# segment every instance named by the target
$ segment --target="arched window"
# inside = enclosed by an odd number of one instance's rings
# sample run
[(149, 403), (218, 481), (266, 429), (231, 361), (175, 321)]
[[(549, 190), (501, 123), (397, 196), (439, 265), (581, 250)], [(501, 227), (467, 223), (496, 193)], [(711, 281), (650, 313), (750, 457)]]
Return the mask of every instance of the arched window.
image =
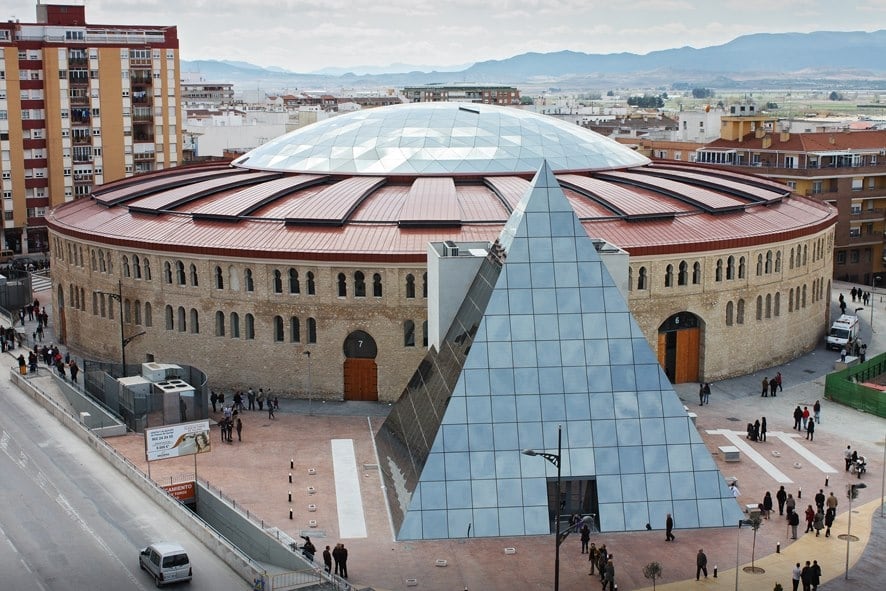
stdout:
[(796, 252), (796, 261), (795, 265), (798, 269), (801, 265), (801, 255), (802, 251), (800, 246), (798, 244)]
[(406, 320), (403, 325), (404, 341), (404, 347), (415, 347), (415, 327), (414, 322), (410, 320)]
[(723, 278), (723, 259), (718, 259), (716, 263), (715, 274), (715, 281), (721, 282)]
[(138, 255), (133, 255), (133, 274), (135, 279), (141, 279), (142, 275), (140, 261)]
[(745, 304), (743, 299), (739, 299), (737, 304), (737, 308), (736, 319), (737, 324), (744, 324), (744, 312)]
[(729, 256), (727, 259), (726, 280), (733, 280), (735, 277), (735, 261), (733, 256)]
[(98, 269), (96, 254), (94, 249), (90, 249), (90, 254), (91, 268), (93, 271), (97, 271)]
[(274, 327), (274, 342), (284, 342), (285, 337), (284, 334), (284, 327), (283, 318), (280, 316), (275, 316), (273, 321)]
[(684, 261), (680, 261), (678, 268), (678, 285), (685, 286), (688, 282), (688, 264)]
[(113, 257), (110, 251), (107, 254), (107, 272), (111, 274), (115, 273), (114, 272), (113, 261)]
[(230, 334), (231, 338), (240, 338), (240, 324), (239, 315), (235, 312), (230, 313)]
[(254, 292), (254, 284), (253, 273), (250, 268), (246, 268), (244, 273), (245, 277), (245, 290), (248, 292)]
[(645, 266), (639, 268), (638, 272), (637, 285), (637, 290), (646, 290), (648, 282), (647, 274), (647, 270)]
[(171, 305), (165, 305), (165, 318), (166, 330), (174, 330), (174, 314), (173, 309)]
[(763, 273), (763, 259), (762, 254), (758, 254), (756, 269), (756, 275), (760, 277)]
[(246, 340), (254, 340), (255, 336), (254, 315), (247, 313), (245, 316), (244, 328), (245, 332), (244, 336)]
[(150, 260), (147, 258), (143, 259), (144, 278), (147, 282), (152, 280), (152, 274), (150, 264)]
[(317, 343), (317, 331), (316, 320), (313, 318), (308, 318), (307, 322), (308, 332), (308, 343), (312, 344)]
[(290, 318), (290, 342), (297, 343), (301, 341), (300, 334), (300, 321), (298, 317), (294, 316)]
[(183, 307), (178, 307), (177, 311), (178, 327), (178, 332), (186, 332), (187, 328), (187, 323), (186, 312)]
[(239, 291), (239, 273), (237, 269), (232, 265), (228, 267), (228, 279), (229, 289), (233, 291)]
[[(107, 298), (108, 314), (108, 318), (112, 320), (114, 319), (114, 313), (115, 305), (113, 300), (109, 297)], [(104, 296), (102, 300), (104, 304)]]
[(125, 279), (131, 277), (129, 260), (127, 256), (123, 254), (122, 259), (122, 272)]
[(221, 266), (216, 266), (214, 271), (215, 279), (215, 287), (220, 290), (224, 289), (224, 276)]
[(793, 270), (794, 266), (794, 248), (791, 248), (790, 252), (789, 263), (789, 269)]
[(767, 294), (766, 296), (765, 303), (765, 316), (767, 319), (771, 318), (771, 314), (772, 304), (771, 294)]
[(123, 319), (124, 323), (131, 324), (131, 302), (128, 298), (124, 298), (123, 307), (123, 311), (124, 317)]
[(80, 309), (84, 311), (86, 310), (85, 291), (83, 287), (79, 288), (79, 297)]
[(780, 273), (781, 271), (781, 266), (782, 256), (780, 251), (777, 251), (775, 257), (775, 267), (774, 269), (776, 273)]
[(633, 268), (629, 266), (628, 269), (628, 287), (629, 291), (631, 291), (635, 288), (633, 287), (634, 275)]
[(215, 336), (220, 337), (225, 336), (225, 314), (221, 311), (217, 311), (215, 314)]
[(314, 272), (309, 272), (306, 274), (307, 290), (308, 295), (315, 295), (316, 292)]
[(337, 279), (338, 293), (338, 297), (346, 297), (347, 293), (346, 277), (343, 273), (339, 273)]
[(744, 256), (739, 258), (738, 279), (746, 279), (746, 261)]
[(667, 264), (664, 280), (664, 287), (671, 287), (673, 284), (673, 265)]
[(165, 283), (170, 284), (172, 283), (172, 266), (168, 261), (164, 261), (164, 279)]
[(144, 307), (144, 322), (146, 327), (152, 327), (152, 308), (150, 302), (145, 302)]
[(356, 271), (354, 274), (354, 297), (365, 297), (366, 293), (366, 289), (365, 278), (364, 274), (360, 271)]
[(189, 312), (190, 330), (191, 334), (199, 334), (200, 330), (199, 325), (199, 314), (197, 310), (192, 307)]
[(772, 251), (767, 251), (766, 255), (765, 266), (765, 273), (769, 275), (772, 271)]
[[(283, 290), (282, 279), (282, 275), (279, 269), (275, 269), (273, 272), (273, 287), (274, 293), (281, 294)], [(282, 325), (282, 317), (281, 319), (281, 327)]]
[(701, 266), (699, 262), (695, 262), (693, 265), (693, 269), (692, 282), (695, 286), (701, 283)]
[(406, 275), (406, 298), (409, 299), (415, 298), (415, 277), (411, 274)]
[(428, 288), (427, 273), (423, 273), (422, 278), (422, 296), (423, 298), (427, 298), (428, 292)]
[(298, 271), (296, 269), (290, 268), (288, 272), (289, 282), (289, 294), (300, 294), (300, 287)]
[(379, 298), (382, 297), (382, 279), (380, 274), (376, 273), (373, 276), (373, 297)]
[(177, 283), (182, 286), (186, 285), (186, 278), (184, 264), (182, 261), (176, 261), (175, 265), (176, 271)]
[(195, 287), (199, 287), (198, 275), (196, 266), (194, 264), (190, 264), (189, 273), (190, 271), (190, 280), (191, 286)]
[(726, 307), (726, 326), (732, 326), (733, 322), (734, 306), (732, 301), (728, 301)]
[(803, 263), (804, 267), (807, 263), (808, 245), (804, 245), (803, 248)]
[(135, 325), (142, 325), (142, 313), (141, 309), (142, 305), (140, 300), (135, 300), (133, 307), (134, 317), (134, 321)]
[(795, 304), (794, 306), (795, 310), (799, 311), (800, 309), (800, 299), (801, 291), (799, 287), (796, 289), (795, 296)]
[(106, 262), (105, 258), (105, 254), (103, 250), (99, 250), (99, 268), (100, 272), (104, 273), (107, 272)]
[(780, 292), (776, 292), (775, 294), (774, 301), (774, 316), (778, 317), (779, 315), (780, 317)]
[(802, 288), (802, 308), (805, 308), (807, 304), (807, 285), (804, 284)]
[(758, 295), (756, 299), (756, 318), (759, 322), (763, 317), (763, 303), (762, 296)]
[(428, 347), (428, 322), (426, 319), (422, 324), (422, 347)]
[(789, 313), (793, 312), (794, 308), (794, 289), (790, 287), (788, 300), (789, 308)]

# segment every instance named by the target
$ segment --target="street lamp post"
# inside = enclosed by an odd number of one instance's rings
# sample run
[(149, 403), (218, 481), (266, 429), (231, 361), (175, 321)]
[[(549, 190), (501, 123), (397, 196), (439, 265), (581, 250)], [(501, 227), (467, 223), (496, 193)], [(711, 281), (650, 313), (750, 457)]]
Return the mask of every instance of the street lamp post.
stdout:
[(753, 525), (753, 521), (749, 519), (738, 520), (737, 538), (736, 547), (736, 554), (735, 591), (738, 591), (739, 572), (740, 566), (740, 530), (743, 525)]
[(312, 413), (312, 400), (311, 365), (311, 351), (304, 351), (303, 354), (307, 357), (308, 373), (307, 385), (309, 405), (309, 415), (313, 414)]
[(558, 424), (558, 439), (557, 454), (553, 454), (545, 452), (540, 452), (529, 449), (524, 449), (521, 453), (530, 456), (540, 456), (552, 464), (557, 467), (557, 480), (555, 530), (556, 539), (555, 556), (554, 591), (559, 591), (559, 582), (560, 546), (570, 531), (573, 526), (567, 529), (565, 533), (561, 535), (560, 525), (561, 513), (561, 465), (562, 443), (562, 426)]
[(870, 299), (870, 321), (872, 334), (875, 333), (873, 321), (874, 317), (874, 311), (875, 305), (874, 301), (875, 297), (875, 293), (874, 292), (877, 286), (881, 279), (881, 275), (872, 275), (872, 289)]
[(109, 292), (99, 291), (96, 293), (106, 296), (119, 303), (120, 337), (122, 372), (124, 378), (126, 375), (126, 360), (125, 349), (128, 344), (137, 337), (146, 334), (144, 330), (129, 337), (125, 337), (124, 326), (124, 310), (122, 294), (122, 282), (118, 280), (118, 288), (117, 292)]
[(866, 488), (867, 484), (861, 483), (856, 484), (850, 484), (848, 489), (849, 505), (848, 515), (847, 532), (845, 536), (846, 540), (846, 555), (844, 579), (848, 580), (849, 557), (850, 551), (850, 542), (854, 539), (850, 532), (851, 532), (852, 501), (855, 496), (858, 489)]

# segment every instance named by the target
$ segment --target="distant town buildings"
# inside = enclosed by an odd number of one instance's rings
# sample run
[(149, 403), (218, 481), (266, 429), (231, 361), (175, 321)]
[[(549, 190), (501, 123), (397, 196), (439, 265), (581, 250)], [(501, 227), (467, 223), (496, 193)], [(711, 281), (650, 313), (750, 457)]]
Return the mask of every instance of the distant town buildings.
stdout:
[(520, 92), (517, 88), (505, 85), (487, 84), (465, 84), (433, 84), (407, 87), (403, 89), (403, 94), (407, 102), (463, 102), (502, 105), (520, 105)]
[(37, 4), (36, 23), (0, 22), (0, 133), (2, 184), (2, 246), (20, 254), (48, 249), (48, 237), (44, 216), (51, 207), (91, 194), (95, 187), (133, 174), (177, 166), (181, 160), (182, 128), (180, 119), (179, 48), (176, 26), (87, 24), (84, 5)]
[(186, 106), (195, 105), (229, 105), (234, 103), (234, 85), (227, 83), (212, 83), (203, 81), (197, 82), (190, 82), (182, 81), (181, 88), (182, 104)]

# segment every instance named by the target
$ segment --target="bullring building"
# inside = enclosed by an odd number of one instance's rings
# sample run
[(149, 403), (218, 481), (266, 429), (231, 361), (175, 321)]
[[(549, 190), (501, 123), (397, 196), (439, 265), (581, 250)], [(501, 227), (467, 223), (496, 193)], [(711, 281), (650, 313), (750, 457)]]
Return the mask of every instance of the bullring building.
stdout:
[[(751, 372), (792, 358), (815, 347), (827, 323), (835, 214), (831, 207), (791, 194), (787, 187), (759, 177), (677, 163), (656, 164), (613, 141), (583, 129), (517, 109), (478, 104), (418, 103), (361, 111), (326, 120), (277, 138), (228, 164), (163, 170), (105, 185), (87, 197), (55, 208), (48, 217), (53, 264), (55, 322), (60, 339), (91, 357), (120, 360), (122, 342), (128, 361), (170, 361), (201, 367), (215, 388), (270, 387), (275, 393), (333, 399), (397, 401), (425, 354), (428, 337), (427, 243), (493, 243), (546, 161), (587, 235), (617, 245), (631, 255), (626, 280), (629, 308), (670, 382), (709, 380)], [(792, 334), (791, 342), (766, 337), (772, 334)]]

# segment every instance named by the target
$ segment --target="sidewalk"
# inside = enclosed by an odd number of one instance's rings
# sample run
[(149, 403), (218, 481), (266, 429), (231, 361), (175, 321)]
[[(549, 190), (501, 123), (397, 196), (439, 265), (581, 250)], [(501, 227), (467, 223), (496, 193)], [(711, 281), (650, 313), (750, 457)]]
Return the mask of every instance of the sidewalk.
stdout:
[[(264, 412), (243, 412), (243, 442), (221, 443), (217, 432), (212, 433), (212, 452), (197, 457), (197, 474), (269, 527), (276, 527), (295, 538), (305, 532), (319, 549), (343, 541), (349, 549), (350, 582), (379, 589), (406, 589), (410, 578), (424, 589), (481, 589), (489, 591), (551, 588), (554, 542), (551, 536), (394, 542), (372, 439), (390, 408), (387, 404), (347, 402), (337, 403), (284, 399), (274, 421)], [(820, 488), (834, 492), (840, 503), (831, 538), (803, 535), (793, 543), (787, 538), (785, 524), (777, 515), (764, 523), (756, 534), (755, 565), (766, 570), (762, 575), (739, 570), (739, 589), (771, 590), (777, 581), (788, 591), (793, 562), (816, 559), (823, 566), (824, 590), (881, 590), (882, 553), (886, 547), (886, 520), (880, 517), (880, 479), (883, 473), (883, 443), (886, 421), (823, 400), (824, 376), (837, 355), (819, 349), (788, 364), (713, 384), (710, 406), (698, 407), (697, 384), (681, 384), (675, 389), (692, 412), (698, 413), (697, 424), (708, 449), (712, 450), (724, 476), (738, 478), (742, 504), (759, 502), (766, 490), (777, 491), (777, 483), (744, 454), (740, 463), (723, 463), (716, 454), (723, 436), (706, 432), (725, 429), (741, 431), (752, 417), (768, 416), (770, 441), (749, 444), (794, 481), (785, 488), (794, 495), (803, 494), (797, 505), (802, 510)], [(664, 544), (664, 531), (600, 534), (591, 541), (606, 544), (615, 554), (616, 580), (621, 591), (653, 587), (642, 573), (644, 564), (658, 560), (665, 572), (655, 587), (735, 589), (737, 543), (741, 566), (750, 565), (753, 535), (749, 529), (680, 530), (677, 523), (675, 543)], [(340, 540), (342, 507), (338, 507), (330, 446), (332, 439), (351, 440), (354, 446), (368, 537)], [(861, 480), (868, 485), (853, 504), (852, 533), (861, 540), (851, 544), (849, 582), (843, 580), (847, 543), (836, 536), (847, 532), (847, 503), (845, 485), (859, 481), (843, 471), (842, 452), (848, 442), (869, 457), (869, 473)], [(593, 589), (597, 580), (588, 576), (586, 557), (580, 553), (578, 536), (570, 536), (561, 547), (561, 589)], [(798, 404), (812, 405), (817, 398), (823, 402), (822, 422), (813, 442), (791, 436), (792, 410)], [(194, 471), (193, 457), (151, 463), (151, 477), (161, 485)], [(108, 441), (147, 473), (142, 435), (131, 434)], [(823, 475), (774, 434), (780, 432), (837, 469), (825, 488)], [(761, 378), (782, 371), (785, 388), (776, 398), (760, 398), (758, 389)], [(694, 557), (700, 547), (709, 557), (709, 579), (695, 582)], [(886, 335), (886, 313), (884, 309), (869, 350), (880, 351), (880, 320)], [(49, 326), (43, 344), (54, 342), (54, 326)], [(57, 378), (40, 376), (47, 389)], [(21, 349), (6, 358), (10, 367)], [(718, 578), (713, 578), (713, 565), (719, 565)], [(507, 547), (516, 548), (516, 554), (504, 554)], [(41, 303), (50, 294), (37, 293)]]

